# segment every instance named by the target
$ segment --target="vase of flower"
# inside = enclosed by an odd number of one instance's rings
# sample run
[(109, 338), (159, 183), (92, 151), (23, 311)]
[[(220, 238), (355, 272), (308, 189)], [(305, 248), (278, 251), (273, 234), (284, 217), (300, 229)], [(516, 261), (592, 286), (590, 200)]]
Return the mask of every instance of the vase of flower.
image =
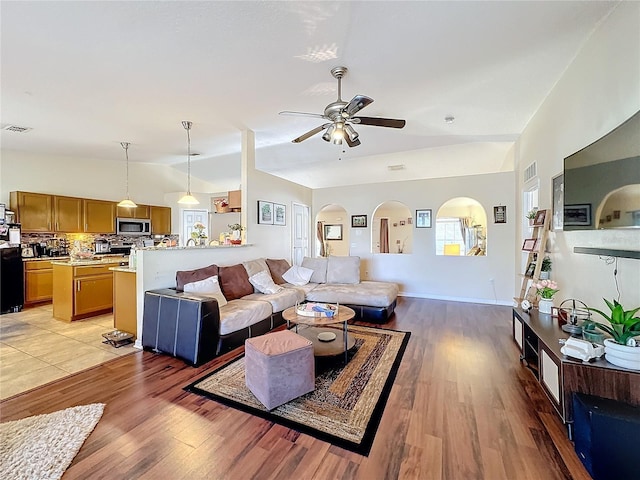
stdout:
[(539, 313), (546, 314), (551, 314), (553, 305), (553, 296), (559, 291), (557, 283), (551, 280), (542, 280), (538, 282), (533, 284), (533, 287), (536, 288), (536, 292), (540, 299), (538, 305)]
[(552, 312), (553, 303), (553, 299), (547, 299), (541, 298), (538, 305), (539, 313), (547, 314), (551, 314)]

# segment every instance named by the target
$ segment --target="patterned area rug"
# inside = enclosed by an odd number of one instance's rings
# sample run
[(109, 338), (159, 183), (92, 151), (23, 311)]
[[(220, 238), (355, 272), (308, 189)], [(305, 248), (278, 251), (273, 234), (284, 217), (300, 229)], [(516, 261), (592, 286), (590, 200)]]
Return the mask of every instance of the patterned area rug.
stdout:
[(102, 416), (105, 404), (92, 404), (91, 405), (79, 406), (48, 414), (39, 415), (0, 424), (0, 478), (16, 480), (21, 479), (28, 480), (39, 479), (60, 479)]
[(356, 338), (356, 344), (349, 354), (349, 361), (345, 367), (342, 355), (331, 361), (318, 361), (316, 365), (316, 387), (315, 391), (298, 398), (269, 412), (246, 387), (244, 372), (244, 356), (187, 386), (185, 390), (203, 395), (226, 404), (366, 456), (369, 452), (400, 363), (410, 336), (410, 332), (405, 332), (350, 325), (348, 333)]

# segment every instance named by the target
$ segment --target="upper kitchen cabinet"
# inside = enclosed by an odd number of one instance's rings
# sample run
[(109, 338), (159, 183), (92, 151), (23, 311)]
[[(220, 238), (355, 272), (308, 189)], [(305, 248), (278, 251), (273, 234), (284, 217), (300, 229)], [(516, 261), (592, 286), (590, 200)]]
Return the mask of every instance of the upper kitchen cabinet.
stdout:
[(171, 233), (171, 207), (150, 206), (150, 210), (151, 228), (152, 234), (163, 235), (167, 235)]
[(138, 205), (135, 208), (117, 207), (117, 217), (123, 218), (150, 219), (150, 207), (146, 205)]
[(53, 195), (25, 192), (10, 192), (10, 207), (16, 214), (16, 221), (21, 223), (22, 232), (49, 232), (53, 231)]
[(60, 196), (54, 196), (53, 201), (54, 207), (53, 211), (54, 221), (54, 231), (68, 233), (83, 232), (83, 198)]
[(241, 190), (237, 190), (228, 192), (228, 197), (229, 209), (232, 211), (237, 212), (241, 211)]
[(115, 233), (115, 222), (116, 204), (112, 202), (99, 200), (83, 199), (84, 223), (84, 233)]

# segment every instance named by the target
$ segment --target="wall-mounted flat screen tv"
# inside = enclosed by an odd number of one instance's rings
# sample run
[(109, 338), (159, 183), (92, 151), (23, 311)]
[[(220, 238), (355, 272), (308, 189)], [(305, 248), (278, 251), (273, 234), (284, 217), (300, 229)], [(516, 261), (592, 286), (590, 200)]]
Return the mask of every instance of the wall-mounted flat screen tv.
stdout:
[(622, 228), (640, 228), (640, 111), (608, 134), (588, 146), (564, 159), (564, 230), (580, 230)]

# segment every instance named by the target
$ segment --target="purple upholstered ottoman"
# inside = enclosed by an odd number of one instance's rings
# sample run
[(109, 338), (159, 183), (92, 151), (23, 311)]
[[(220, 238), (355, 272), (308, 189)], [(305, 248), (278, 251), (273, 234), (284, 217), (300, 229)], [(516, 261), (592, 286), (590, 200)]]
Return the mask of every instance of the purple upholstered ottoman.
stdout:
[(247, 339), (245, 343), (245, 375), (247, 387), (267, 409), (271, 410), (287, 402), (314, 390), (315, 386), (314, 355), (312, 343), (303, 337), (289, 330), (284, 330)]

